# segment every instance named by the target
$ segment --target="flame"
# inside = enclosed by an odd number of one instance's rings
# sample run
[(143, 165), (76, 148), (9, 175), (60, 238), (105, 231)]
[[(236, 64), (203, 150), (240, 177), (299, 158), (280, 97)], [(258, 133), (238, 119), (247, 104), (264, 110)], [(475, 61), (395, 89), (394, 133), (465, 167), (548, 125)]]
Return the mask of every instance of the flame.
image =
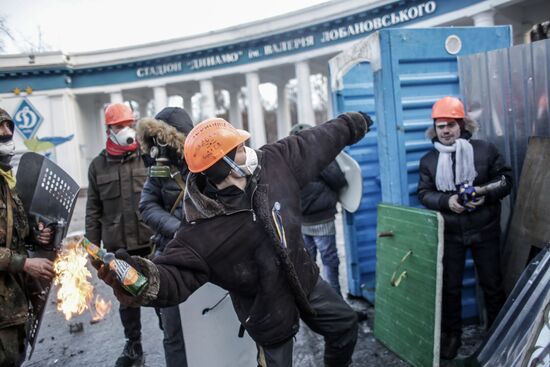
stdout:
[(106, 314), (110, 312), (112, 306), (112, 302), (110, 300), (106, 302), (106, 301), (99, 296), (96, 296), (95, 305), (95, 312), (92, 312), (92, 322), (97, 322), (104, 318)]
[(88, 303), (92, 300), (93, 294), (93, 287), (90, 281), (92, 277), (90, 271), (85, 267), (88, 259), (86, 251), (82, 247), (77, 246), (77, 242), (69, 241), (64, 248), (58, 255), (54, 263), (54, 270), (56, 275), (54, 279), (54, 284), (58, 286), (57, 299), (57, 310), (61, 312), (65, 315), (66, 320), (70, 320), (73, 316), (81, 314), (88, 308)]
[(86, 265), (88, 261), (88, 255), (85, 249), (79, 245), (79, 239), (66, 239), (64, 248), (60, 252), (54, 262), (54, 270), (56, 275), (54, 279), (54, 284), (58, 286), (57, 299), (57, 310), (63, 313), (67, 321), (74, 316), (82, 314), (87, 308), (92, 316), (92, 323), (98, 322), (106, 316), (110, 311), (112, 307), (112, 301), (106, 301), (97, 294), (94, 302), (96, 303), (92, 304), (94, 289), (91, 283), (92, 276)]

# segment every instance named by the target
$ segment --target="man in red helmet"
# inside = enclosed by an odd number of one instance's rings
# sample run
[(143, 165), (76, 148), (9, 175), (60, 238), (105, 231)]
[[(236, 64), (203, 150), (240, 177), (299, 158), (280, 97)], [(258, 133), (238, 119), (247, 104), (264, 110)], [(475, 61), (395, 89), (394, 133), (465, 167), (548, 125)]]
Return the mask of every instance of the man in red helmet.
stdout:
[[(445, 237), (443, 261), (442, 329), (440, 356), (444, 359), (454, 359), (461, 344), (461, 292), (465, 261), (466, 249), (471, 249), (480, 285), (483, 291), (487, 315), (487, 327), (491, 326), (505, 300), (505, 296), (501, 282), (500, 255), (500, 200), (509, 194), (512, 186), (511, 171), (494, 145), (486, 141), (470, 139), (477, 128), (477, 123), (466, 117), (462, 102), (455, 97), (444, 97), (434, 104), (432, 110), (433, 126), (427, 132), (427, 136), (432, 139), (434, 146), (420, 161), (420, 179), (418, 185), (418, 199), (427, 208), (440, 211), (445, 219)], [(457, 189), (462, 185), (467, 184), (479, 192), (479, 186), (498, 181), (505, 177), (505, 184), (483, 196), (475, 196), (475, 200), (465, 202), (460, 200)]]
[[(86, 236), (92, 243), (102, 244), (108, 251), (114, 252), (118, 249), (124, 249), (133, 254), (145, 256), (151, 253), (150, 239), (152, 232), (139, 217), (139, 204), (141, 192), (147, 176), (147, 170), (141, 158), (134, 128), (134, 118), (132, 110), (126, 104), (116, 103), (108, 106), (105, 110), (105, 121), (107, 128), (107, 137), (106, 148), (91, 162), (88, 173), (88, 187), (85, 224)], [(143, 363), (143, 355), (141, 343), (140, 307), (128, 307), (121, 304), (119, 311), (127, 342), (121, 355), (116, 362), (115, 367), (135, 366)]]
[(243, 145), (250, 135), (247, 131), (236, 129), (223, 119), (211, 119), (198, 124), (187, 136), (184, 148), (185, 159), (191, 173), (187, 177), (184, 204), (185, 218), (173, 241), (168, 243), (162, 255), (151, 261), (136, 257), (131, 257), (123, 251), (117, 252), (117, 256), (133, 264), (149, 278), (149, 286), (140, 297), (128, 297), (105, 266), (97, 274), (113, 288), (121, 303), (139, 304), (164, 307), (181, 303), (206, 282), (211, 282), (229, 291), (234, 308), (242, 326), (258, 345), (258, 365), (266, 367), (292, 366), (293, 338), (299, 330), (300, 319), (314, 331), (322, 335), (325, 343), (324, 364), (328, 367), (349, 367), (357, 338), (358, 327), (356, 314), (335, 290), (319, 276), (319, 269), (304, 247), (301, 231), (301, 217), (300, 194), (302, 188), (322, 171), (346, 145), (354, 144), (364, 136), (372, 122), (367, 115), (359, 113), (346, 113), (326, 123), (264, 146), (257, 151)]

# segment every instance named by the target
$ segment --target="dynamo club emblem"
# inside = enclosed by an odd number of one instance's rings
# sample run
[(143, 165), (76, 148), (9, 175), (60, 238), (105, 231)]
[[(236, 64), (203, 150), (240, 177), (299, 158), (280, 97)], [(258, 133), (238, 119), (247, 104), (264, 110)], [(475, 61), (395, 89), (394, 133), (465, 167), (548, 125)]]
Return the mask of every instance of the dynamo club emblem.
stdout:
[(43, 117), (27, 98), (23, 98), (23, 99), (12, 116), (16, 130), (26, 139), (32, 138), (36, 133), (38, 129), (43, 121)]

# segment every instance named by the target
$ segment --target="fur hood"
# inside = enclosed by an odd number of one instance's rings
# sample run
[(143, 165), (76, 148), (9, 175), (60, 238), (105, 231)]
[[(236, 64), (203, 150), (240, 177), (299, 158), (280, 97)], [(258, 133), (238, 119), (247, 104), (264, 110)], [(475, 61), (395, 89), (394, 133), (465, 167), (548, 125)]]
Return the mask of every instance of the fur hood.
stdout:
[(153, 144), (151, 136), (156, 136), (166, 143), (170, 146), (176, 149), (179, 153), (183, 154), (186, 135), (164, 121), (149, 117), (139, 120), (136, 126), (137, 138), (141, 148), (144, 153), (148, 154)]
[[(468, 132), (472, 135), (479, 130), (479, 126), (477, 122), (467, 117), (464, 118), (465, 130)], [(426, 130), (425, 135), (427, 139), (434, 140), (437, 136), (434, 127), (433, 122), (431, 126)]]

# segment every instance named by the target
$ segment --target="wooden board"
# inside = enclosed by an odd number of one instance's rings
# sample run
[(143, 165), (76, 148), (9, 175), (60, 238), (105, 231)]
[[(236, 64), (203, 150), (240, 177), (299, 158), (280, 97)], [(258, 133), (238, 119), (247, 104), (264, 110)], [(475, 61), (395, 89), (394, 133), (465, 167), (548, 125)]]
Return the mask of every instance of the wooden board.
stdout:
[(378, 209), (378, 228), (376, 273), (375, 321), (374, 336), (399, 356), (414, 366), (439, 366), (439, 350), (441, 311), (443, 236), (444, 223), (441, 214), (430, 210), (384, 204), (379, 204)]
[(532, 245), (541, 248), (550, 241), (550, 137), (530, 137), (520, 178), (519, 187), (503, 253), (504, 275), (504, 285), (508, 294), (512, 289), (527, 264)]

